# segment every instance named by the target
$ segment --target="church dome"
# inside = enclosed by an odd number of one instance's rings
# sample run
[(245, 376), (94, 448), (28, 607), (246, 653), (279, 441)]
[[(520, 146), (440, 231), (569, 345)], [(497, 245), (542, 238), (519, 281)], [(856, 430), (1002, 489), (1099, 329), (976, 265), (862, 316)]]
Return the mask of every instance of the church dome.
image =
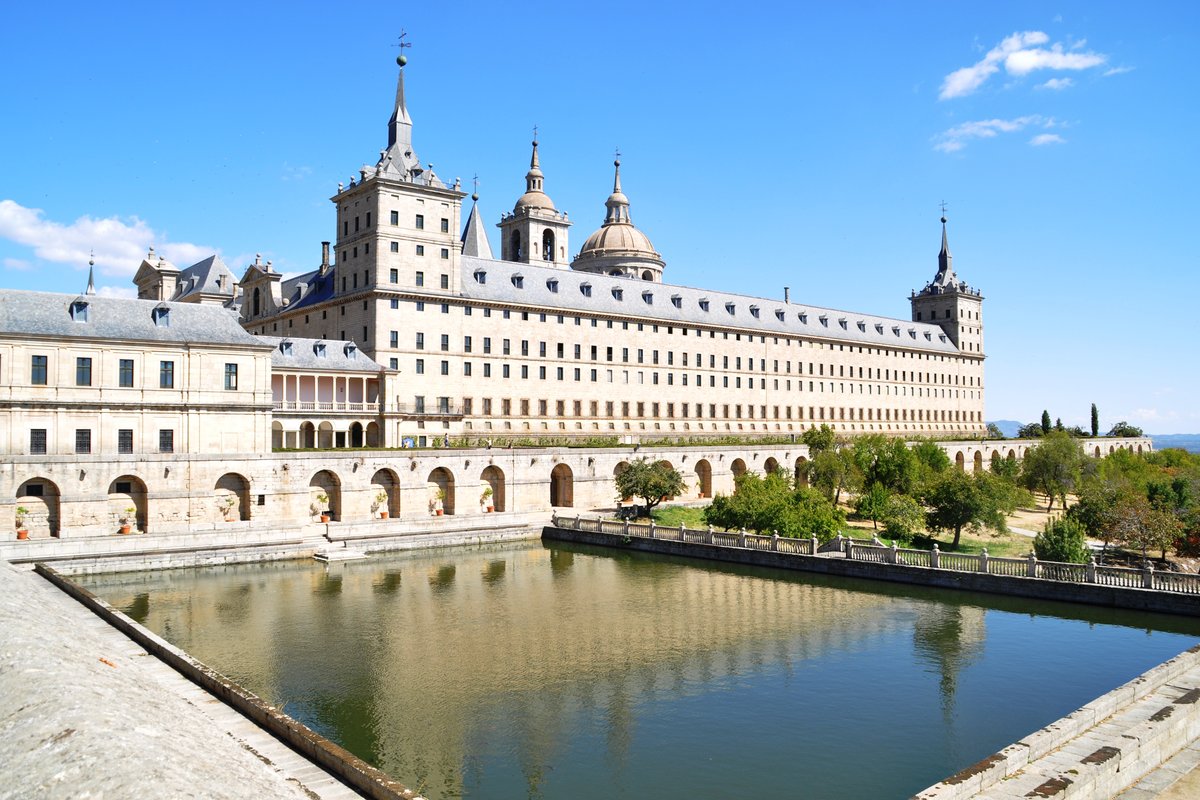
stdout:
[(665, 263), (646, 235), (633, 225), (629, 211), (629, 200), (621, 190), (619, 171), (620, 163), (618, 159), (614, 164), (616, 169), (613, 192), (606, 202), (607, 213), (605, 221), (601, 227), (589, 236), (571, 266), (575, 270), (604, 274), (631, 277), (660, 282)]
[(543, 191), (544, 176), (540, 168), (538, 156), (538, 143), (535, 138), (532, 144), (532, 152), (530, 168), (526, 175), (527, 190), (517, 201), (514, 207), (514, 213), (533, 209), (556, 210), (552, 200)]
[(556, 210), (553, 202), (544, 192), (537, 190), (531, 190), (524, 193), (517, 201), (514, 207), (514, 212), (529, 209), (535, 209)]

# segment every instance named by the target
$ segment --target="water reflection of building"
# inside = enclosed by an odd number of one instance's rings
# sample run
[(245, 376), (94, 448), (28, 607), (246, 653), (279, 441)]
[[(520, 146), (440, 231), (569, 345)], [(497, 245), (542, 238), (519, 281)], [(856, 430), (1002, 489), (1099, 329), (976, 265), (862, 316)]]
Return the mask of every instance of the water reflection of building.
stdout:
[[(862, 646), (869, 639), (908, 628), (909, 622), (880, 612), (890, 597), (713, 569), (681, 569), (676, 564), (636, 558), (597, 558), (568, 551), (483, 549), (473, 552), (421, 553), (394, 560), (341, 564), (328, 571), (299, 565), (234, 568), (215, 573), (166, 573), (153, 576), (123, 597), (118, 589), (102, 591), (117, 606), (133, 604), (148, 586), (150, 602), (140, 601), (148, 625), (305, 721), (312, 722), (400, 779), (437, 797), (459, 796), (480, 753), (500, 754), (521, 769), (533, 797), (548, 768), (574, 732), (573, 721), (586, 712), (603, 718), (608, 761), (616, 767), (628, 756), (639, 703), (693, 694), (710, 682), (799, 669), (805, 660)], [(953, 650), (931, 616), (935, 652)]]

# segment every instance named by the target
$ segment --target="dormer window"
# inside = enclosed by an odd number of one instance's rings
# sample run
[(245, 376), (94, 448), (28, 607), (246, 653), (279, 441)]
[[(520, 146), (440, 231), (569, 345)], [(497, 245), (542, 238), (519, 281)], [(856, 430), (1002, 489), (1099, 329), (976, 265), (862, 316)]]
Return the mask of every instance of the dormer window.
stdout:
[(931, 332), (927, 331), (923, 334), (928, 342), (932, 340), (932, 336)]
[(323, 341), (321, 342), (316, 342), (314, 345), (314, 353), (317, 358), (326, 358), (326, 345)]
[(357, 350), (357, 346), (352, 342), (347, 342), (344, 347), (344, 354), (347, 358), (352, 360), (356, 358)]
[(72, 303), (70, 310), (71, 317), (75, 322), (82, 323), (88, 322), (89, 302), (80, 300)]
[(679, 295), (673, 295), (671, 298), (671, 302), (674, 307), (678, 309), (682, 308), (682, 297)]
[(781, 322), (785, 322), (785, 312), (782, 310), (776, 310), (775, 313), (776, 318)]
[(511, 279), (512, 283), (515, 287), (519, 289), (523, 288), (523, 275), (518, 273), (513, 275)]
[(828, 327), (828, 317), (824, 315), (820, 315), (819, 320), (820, 324), (825, 327)]
[(699, 301), (699, 305), (702, 311), (707, 312), (710, 310), (710, 303), (708, 299), (702, 299)]
[(159, 305), (152, 310), (152, 320), (157, 327), (169, 327), (170, 323), (170, 307), (163, 305)]
[(649, 305), (653, 305), (653, 293), (649, 291), (644, 291), (642, 294), (642, 298), (645, 303)]
[(911, 338), (916, 338), (916, 330), (911, 328), (907, 330)]
[(587, 283), (582, 283), (579, 288), (582, 295), (586, 297), (592, 297), (592, 288), (591, 284)]
[(881, 323), (876, 323), (874, 327), (879, 335), (884, 333), (884, 325)]
[(846, 318), (843, 317), (838, 319), (838, 324), (842, 329), (847, 330), (848, 328), (848, 322)]
[(546, 285), (548, 290), (552, 293), (557, 293), (559, 288), (559, 284), (558, 280), (553, 278), (546, 281)]
[(860, 319), (857, 323), (858, 328), (861, 332), (865, 332), (866, 328), (866, 323)]
[(900, 327), (898, 326), (892, 326), (892, 331), (895, 336), (899, 336), (900, 334)]
[(938, 335), (941, 342), (946, 343), (947, 339), (946, 335), (943, 333)]
[(293, 352), (293, 343), (285, 340), (280, 343), (280, 350), (281, 354), (287, 356), (291, 356)]
[(620, 288), (612, 288), (612, 297), (618, 301), (623, 301), (623, 290)]
[(802, 312), (797, 315), (801, 323), (807, 325), (808, 321), (808, 317), (807, 313)]
[(733, 315), (735, 314), (736, 308), (735, 304), (732, 302), (728, 302), (725, 304), (725, 308), (728, 314)]
[(486, 284), (486, 278), (487, 274), (485, 270), (480, 269), (473, 272), (473, 276), (478, 284)]
[(760, 308), (755, 305), (751, 305), (749, 308), (751, 315), (755, 318), (759, 318), (760, 312)]

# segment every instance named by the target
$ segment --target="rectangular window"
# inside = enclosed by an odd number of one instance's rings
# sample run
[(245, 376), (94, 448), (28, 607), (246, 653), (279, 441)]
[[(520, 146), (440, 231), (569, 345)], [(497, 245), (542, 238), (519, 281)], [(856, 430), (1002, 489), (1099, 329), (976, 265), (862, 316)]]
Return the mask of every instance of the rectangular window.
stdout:
[(76, 429), (75, 434), (75, 452), (78, 454), (87, 454), (91, 453), (91, 429)]
[(449, 274), (440, 274), (440, 288), (444, 290), (449, 290)]
[(424, 374), (425, 371), (424, 366), (424, 359), (416, 359), (415, 366), (415, 374)]
[(389, 338), (389, 346), (394, 349), (398, 347), (398, 338), (399, 334), (398, 331), (391, 331)]
[(90, 386), (92, 381), (92, 359), (89, 357), (78, 357), (76, 360), (76, 386)]
[(390, 224), (395, 225), (399, 225), (399, 212), (394, 210), (390, 212)]
[(441, 248), (440, 253), (440, 259), (449, 259), (449, 248)]
[(393, 370), (398, 370), (398, 358), (393, 357), (389, 359), (389, 368)]
[(491, 337), (484, 337), (483, 342), (483, 351), (485, 354), (489, 354), (492, 352), (491, 347)]
[(442, 233), (449, 233), (449, 218), (440, 218), (440, 229)]
[(415, 252), (416, 256), (424, 256), (424, 245), (416, 245)]
[(424, 273), (418, 270), (415, 274), (415, 285), (419, 287), (424, 287)]
[(237, 390), (238, 386), (238, 365), (234, 363), (226, 363), (224, 374), (224, 386), (225, 390)]
[(133, 429), (118, 429), (118, 454), (133, 454)]
[(30, 454), (47, 454), (47, 429), (30, 429)]
[(420, 230), (424, 229), (424, 215), (416, 215), (415, 220), (415, 225), (416, 229)]
[(134, 361), (131, 359), (121, 359), (119, 362), (119, 386), (123, 388), (130, 388), (134, 386)]
[(41, 355), (33, 355), (31, 361), (31, 385), (47, 385), (47, 356)]
[(440, 338), (440, 349), (443, 351), (449, 351), (449, 335), (443, 333)]
[(415, 346), (417, 350), (424, 350), (424, 336), (423, 332), (417, 332), (415, 340)]
[(389, 269), (389, 275), (390, 283), (394, 284), (398, 283), (398, 269)]
[(174, 387), (174, 361), (160, 361), (160, 388), (166, 389), (170, 389)]
[(174, 453), (173, 438), (174, 430), (166, 429), (160, 429), (159, 434), (159, 453)]
[(468, 353), (472, 352), (472, 345), (473, 345), (471, 336), (464, 336), (464, 344), (463, 346), (464, 352)]

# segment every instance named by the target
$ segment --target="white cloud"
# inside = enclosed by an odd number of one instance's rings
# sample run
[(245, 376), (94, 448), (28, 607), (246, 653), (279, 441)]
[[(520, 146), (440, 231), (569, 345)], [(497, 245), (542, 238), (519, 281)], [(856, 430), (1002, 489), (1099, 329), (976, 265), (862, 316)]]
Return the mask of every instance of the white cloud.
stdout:
[(1075, 84), (1072, 78), (1067, 77), (1065, 78), (1053, 78), (1046, 81), (1045, 83), (1038, 85), (1038, 89), (1059, 90), (1063, 90), (1069, 88)]
[(1129, 73), (1136, 69), (1133, 67), (1121, 66), (1108, 69), (1103, 73), (1102, 77), (1106, 77)]
[[(107, 275), (131, 278), (151, 244), (162, 255), (179, 266), (187, 266), (218, 251), (213, 247), (183, 242), (170, 242), (165, 233), (154, 230), (144, 221), (134, 216), (124, 220), (118, 217), (98, 218), (84, 216), (66, 224), (47, 219), (41, 209), (23, 207), (11, 199), (0, 200), (0, 237), (33, 249), (34, 255), (42, 261), (70, 265), (80, 270), (86, 267), (92, 251), (98, 272)], [(20, 259), (6, 259), (5, 265), (11, 267), (8, 262)]]
[(950, 153), (962, 150), (970, 140), (994, 138), (1001, 134), (1017, 132), (1030, 127), (1041, 128), (1053, 128), (1057, 124), (1053, 118), (1045, 118), (1039, 115), (1028, 115), (1012, 119), (995, 119), (966, 122), (945, 131), (935, 138), (934, 150)]
[(1067, 141), (1057, 134), (1045, 133), (1036, 135), (1030, 139), (1029, 144), (1033, 146), (1042, 146), (1052, 144), (1061, 144)]
[(5, 258), (3, 261), (5, 268), (18, 271), (24, 271), (32, 269), (32, 264), (26, 260), (14, 258)]
[(128, 299), (136, 299), (137, 295), (136, 287), (131, 286), (125, 287), (101, 286), (97, 288), (97, 295), (104, 297), (112, 297)]
[(1023, 76), (1040, 69), (1065, 70), (1081, 70), (1099, 66), (1107, 61), (1107, 55), (1090, 52), (1076, 52), (1085, 45), (1086, 40), (1082, 40), (1066, 51), (1061, 43), (1054, 43), (1048, 48), (1039, 46), (1049, 43), (1049, 35), (1040, 31), (1025, 31), (1011, 34), (986, 53), (983, 59), (968, 67), (964, 67), (952, 72), (944, 78), (939, 96), (942, 100), (965, 96), (972, 93), (1003, 67), (1009, 75)]

